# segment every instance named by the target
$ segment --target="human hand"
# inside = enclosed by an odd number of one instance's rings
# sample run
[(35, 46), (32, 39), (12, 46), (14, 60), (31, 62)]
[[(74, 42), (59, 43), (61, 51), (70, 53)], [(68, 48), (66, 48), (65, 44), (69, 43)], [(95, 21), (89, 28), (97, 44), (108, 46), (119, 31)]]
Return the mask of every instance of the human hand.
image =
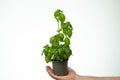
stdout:
[(50, 68), (52, 67), (46, 66), (46, 70), (51, 77), (57, 80), (76, 80), (76, 74), (74, 70), (70, 68), (68, 68), (68, 74), (65, 76), (58, 76), (54, 74), (52, 69)]
[(76, 73), (73, 69), (69, 68), (68, 69), (68, 74), (65, 76), (58, 76), (54, 74), (52, 69), (48, 66), (46, 66), (46, 70), (51, 77), (57, 80), (120, 80), (120, 77), (100, 77), (86, 76), (81, 76), (77, 74)]

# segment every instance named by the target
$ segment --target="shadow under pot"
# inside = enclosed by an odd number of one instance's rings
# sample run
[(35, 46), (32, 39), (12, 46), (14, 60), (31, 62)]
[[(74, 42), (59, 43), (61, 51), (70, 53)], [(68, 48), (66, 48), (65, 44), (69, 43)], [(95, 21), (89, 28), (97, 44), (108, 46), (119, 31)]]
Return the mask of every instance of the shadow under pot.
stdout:
[(64, 76), (68, 74), (68, 60), (65, 60), (61, 62), (59, 61), (54, 61), (53, 59), (52, 63), (53, 71), (55, 75), (60, 76)]

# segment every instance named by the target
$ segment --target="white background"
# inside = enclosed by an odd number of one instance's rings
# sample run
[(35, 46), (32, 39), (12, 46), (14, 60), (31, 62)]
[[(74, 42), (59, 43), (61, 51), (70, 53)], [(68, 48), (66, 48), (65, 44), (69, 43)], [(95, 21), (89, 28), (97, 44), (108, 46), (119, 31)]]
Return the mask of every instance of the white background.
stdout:
[(41, 54), (43, 48), (42, 47), (49, 42), (49, 38), (56, 33), (57, 28), (57, 24), (55, 18), (54, 20), (53, 14), (56, 9), (62, 9), (67, 18), (67, 20), (71, 22), (73, 26), (74, 32), (73, 30), (73, 35), (71, 39), (71, 47), (73, 51), (73, 56), (71, 56), (69, 62), (69, 66), (74, 69), (77, 73), (81, 75), (104, 76), (120, 76), (120, 0), (0, 0), (0, 80), (53, 80), (47, 73), (45, 69), (45, 65), (50, 65), (51, 67), (51, 63), (47, 64), (45, 63), (44, 58)]

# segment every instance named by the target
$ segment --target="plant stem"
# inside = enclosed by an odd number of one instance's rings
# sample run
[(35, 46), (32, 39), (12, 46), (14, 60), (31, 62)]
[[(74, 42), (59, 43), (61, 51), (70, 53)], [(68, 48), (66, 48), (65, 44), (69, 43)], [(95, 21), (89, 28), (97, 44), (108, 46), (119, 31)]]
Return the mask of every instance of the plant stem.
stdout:
[(58, 20), (58, 31), (60, 29), (60, 25)]

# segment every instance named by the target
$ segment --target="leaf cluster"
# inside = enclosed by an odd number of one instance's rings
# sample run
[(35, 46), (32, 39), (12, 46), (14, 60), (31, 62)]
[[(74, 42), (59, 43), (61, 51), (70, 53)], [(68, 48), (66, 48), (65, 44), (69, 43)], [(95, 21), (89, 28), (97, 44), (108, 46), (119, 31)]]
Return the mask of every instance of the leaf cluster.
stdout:
[(63, 61), (67, 59), (69, 59), (70, 55), (72, 54), (72, 50), (70, 48), (70, 39), (72, 35), (72, 31), (73, 29), (71, 23), (67, 21), (66, 23), (65, 21), (66, 17), (65, 16), (61, 10), (59, 9), (57, 9), (54, 13), (54, 17), (56, 20), (58, 24), (58, 27), (57, 34), (53, 35), (55, 36), (50, 37), (50, 41), (49, 39), (50, 45), (48, 44), (43, 47), (44, 48), (42, 52), (42, 56), (44, 53), (45, 57), (45, 60), (47, 63), (53, 60), (59, 61)]

